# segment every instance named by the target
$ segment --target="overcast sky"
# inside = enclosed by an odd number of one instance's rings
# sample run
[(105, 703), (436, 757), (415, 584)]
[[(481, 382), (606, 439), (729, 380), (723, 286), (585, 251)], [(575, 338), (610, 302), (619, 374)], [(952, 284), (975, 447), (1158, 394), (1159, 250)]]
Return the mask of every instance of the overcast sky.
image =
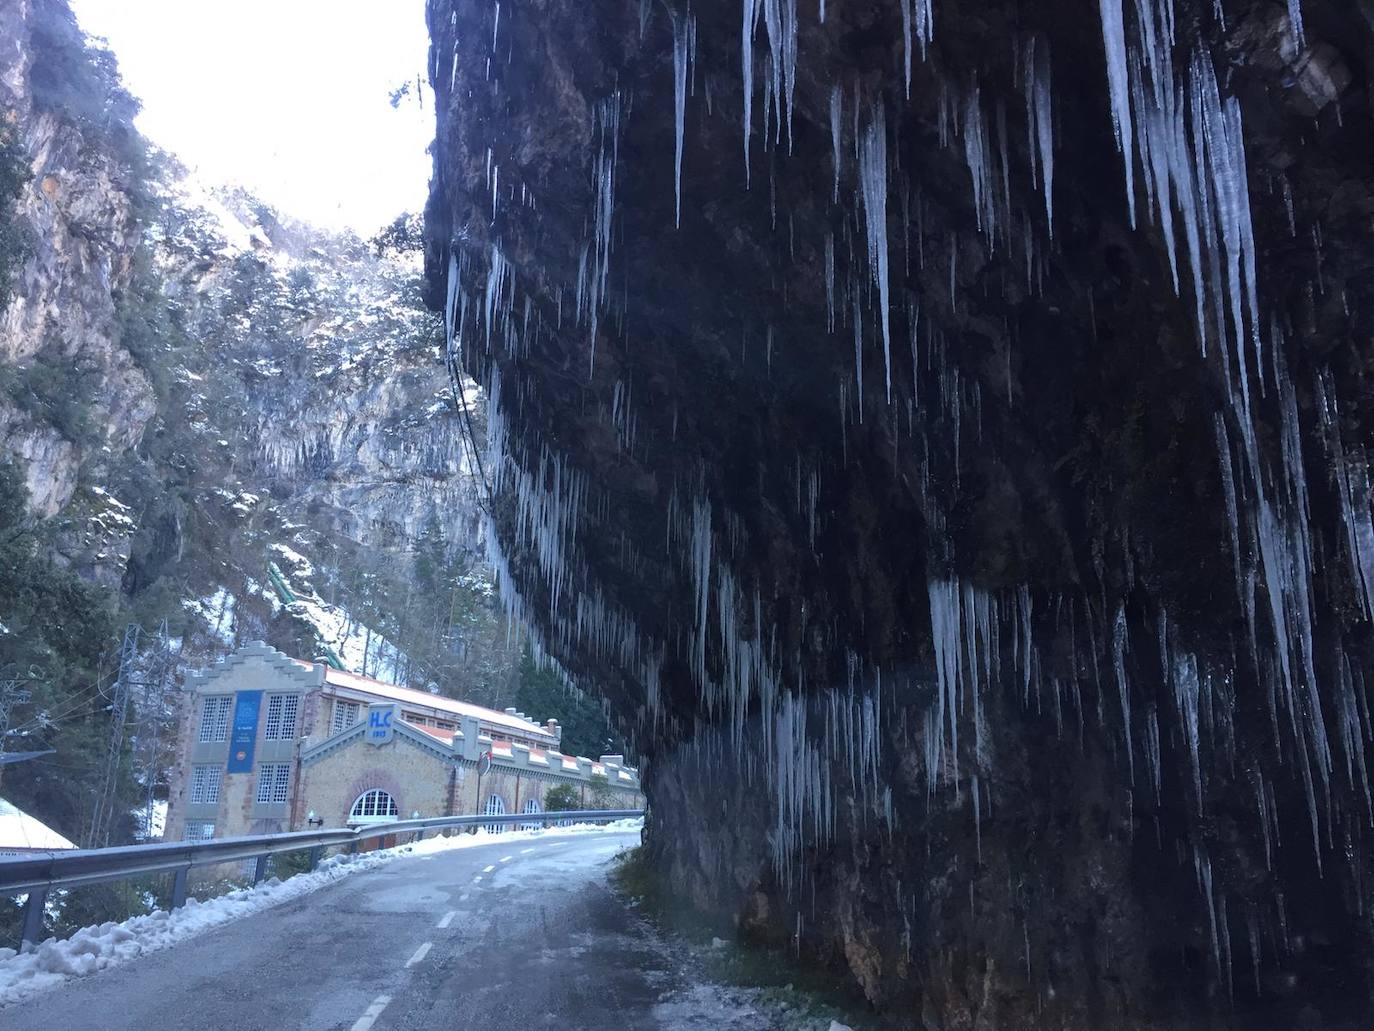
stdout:
[[(176, 154), (209, 183), (238, 183), (291, 216), (331, 228), (351, 227), (366, 237), (404, 211), (418, 211), (424, 203), (430, 165), (426, 150), (434, 131), (425, 66), (427, 47), (423, 0), (72, 0), (83, 30), (106, 38), (117, 57), (127, 86), (144, 103), (137, 127), (157, 145)], [(396, 110), (389, 106), (389, 93), (409, 80), (412, 92)], [(423, 112), (414, 98), (416, 76), (425, 80)]]

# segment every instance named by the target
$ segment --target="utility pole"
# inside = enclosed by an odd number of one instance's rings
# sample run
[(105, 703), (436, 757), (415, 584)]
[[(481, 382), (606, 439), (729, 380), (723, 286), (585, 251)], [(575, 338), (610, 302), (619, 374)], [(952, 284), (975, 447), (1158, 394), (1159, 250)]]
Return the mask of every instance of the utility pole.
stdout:
[[(2, 760), (5, 753), (5, 743), (7, 739), (13, 706), (28, 702), (32, 696), (28, 690), (20, 688), (21, 681), (16, 679), (0, 680), (0, 760)], [(0, 780), (3, 778), (4, 763), (0, 761)]]
[(111, 732), (103, 777), (96, 794), (92, 812), (89, 847), (98, 848), (108, 845), (113, 817), (118, 795), (118, 776), (121, 763), (130, 690), (134, 680), (138, 658), (138, 643), (143, 629), (138, 623), (131, 623), (126, 626), (120, 654), (120, 664), (110, 708), (112, 715)]
[(144, 756), (140, 764), (146, 788), (144, 830), (146, 836), (151, 837), (156, 788), (163, 771), (162, 725), (167, 716), (168, 690), (172, 682), (172, 655), (167, 621), (164, 617), (159, 627), (156, 647), (143, 696), (140, 700), (140, 721), (137, 742)]

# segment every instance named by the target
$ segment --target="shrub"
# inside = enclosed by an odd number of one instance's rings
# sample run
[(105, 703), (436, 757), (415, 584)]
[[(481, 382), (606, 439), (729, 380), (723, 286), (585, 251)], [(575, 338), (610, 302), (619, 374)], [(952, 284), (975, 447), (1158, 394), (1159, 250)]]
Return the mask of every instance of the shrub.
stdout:
[(560, 783), (556, 785), (546, 793), (543, 804), (545, 811), (575, 811), (581, 807), (579, 791), (571, 784)]

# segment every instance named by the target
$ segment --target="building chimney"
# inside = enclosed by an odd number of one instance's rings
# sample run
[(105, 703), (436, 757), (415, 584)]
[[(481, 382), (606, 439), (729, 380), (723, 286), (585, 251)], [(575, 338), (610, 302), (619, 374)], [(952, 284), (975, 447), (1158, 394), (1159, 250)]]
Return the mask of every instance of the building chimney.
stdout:
[(546, 723), (547, 732), (557, 740), (561, 742), (561, 727), (558, 720), (554, 719), (549, 719)]
[(504, 709), (504, 713), (509, 716), (516, 716), (516, 709), (513, 707), (508, 707)]

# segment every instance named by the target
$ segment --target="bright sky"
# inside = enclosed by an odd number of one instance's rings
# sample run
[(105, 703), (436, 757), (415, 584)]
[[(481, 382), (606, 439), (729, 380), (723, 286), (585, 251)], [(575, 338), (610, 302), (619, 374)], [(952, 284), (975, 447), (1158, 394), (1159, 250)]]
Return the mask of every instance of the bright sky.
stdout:
[[(350, 227), (367, 237), (403, 211), (418, 211), (423, 205), (431, 163), (425, 150), (433, 136), (433, 114), (425, 69), (427, 45), (423, 0), (71, 0), (84, 31), (107, 39), (118, 59), (126, 85), (144, 103), (137, 127), (156, 144), (174, 153), (208, 183), (240, 183), (288, 215), (328, 228)], [(388, 94), (409, 80), (412, 91), (393, 110)], [(414, 99), (417, 75), (425, 82), (423, 111)]]

